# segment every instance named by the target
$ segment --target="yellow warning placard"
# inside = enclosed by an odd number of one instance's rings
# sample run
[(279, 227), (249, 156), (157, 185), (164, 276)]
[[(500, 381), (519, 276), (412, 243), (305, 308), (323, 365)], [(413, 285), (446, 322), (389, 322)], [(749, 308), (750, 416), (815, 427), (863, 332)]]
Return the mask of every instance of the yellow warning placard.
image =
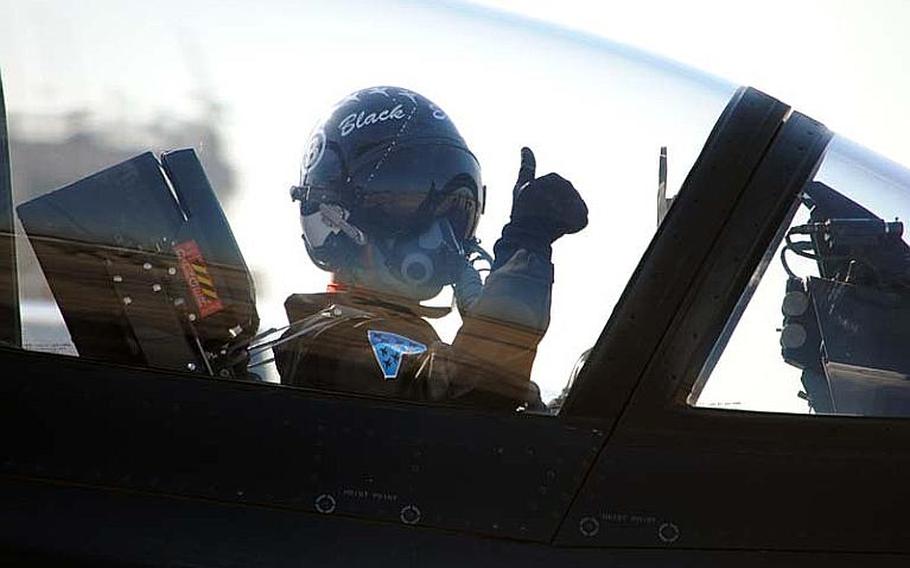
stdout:
[(225, 309), (218, 295), (207, 265), (195, 241), (191, 240), (174, 246), (181, 272), (190, 290), (199, 311), (200, 317), (204, 318)]

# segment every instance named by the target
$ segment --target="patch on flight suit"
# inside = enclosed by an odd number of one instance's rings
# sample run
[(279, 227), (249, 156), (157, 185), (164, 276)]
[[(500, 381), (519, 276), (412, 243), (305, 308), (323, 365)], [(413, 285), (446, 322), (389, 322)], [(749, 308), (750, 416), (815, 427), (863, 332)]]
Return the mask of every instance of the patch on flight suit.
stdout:
[(423, 344), (397, 334), (381, 331), (368, 330), (367, 335), (376, 359), (383, 373), (383, 377), (388, 380), (394, 379), (398, 376), (402, 360), (405, 355), (417, 355), (427, 351), (427, 347)]

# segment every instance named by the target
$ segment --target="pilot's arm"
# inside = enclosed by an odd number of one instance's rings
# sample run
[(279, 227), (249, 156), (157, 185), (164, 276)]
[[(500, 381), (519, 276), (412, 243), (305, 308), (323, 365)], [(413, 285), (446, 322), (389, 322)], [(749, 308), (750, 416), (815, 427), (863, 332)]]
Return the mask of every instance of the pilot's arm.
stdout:
[[(551, 244), (563, 235), (579, 231), (587, 225), (587, 207), (571, 183), (554, 173), (535, 179), (535, 158), (530, 149), (523, 147), (520, 171), (513, 193), (513, 202), (510, 222), (503, 228), (502, 235), (495, 245), (492, 270), (480, 292), (459, 305), (464, 322), (452, 345), (453, 356), (457, 358), (455, 384), (474, 386), (470, 398), (482, 396), (485, 391), (497, 398), (533, 402), (538, 396), (536, 387), (530, 381), (531, 369), (538, 344), (549, 326), (553, 268), (551, 261)], [(464, 293), (471, 283), (456, 283), (456, 294)]]

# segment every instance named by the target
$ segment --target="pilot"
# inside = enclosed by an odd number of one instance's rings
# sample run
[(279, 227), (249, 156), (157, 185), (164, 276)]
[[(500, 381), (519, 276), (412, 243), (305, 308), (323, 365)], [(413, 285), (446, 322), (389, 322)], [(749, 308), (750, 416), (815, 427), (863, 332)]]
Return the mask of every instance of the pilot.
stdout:
[[(508, 409), (541, 407), (539, 391), (529, 378), (537, 347), (549, 324), (552, 282), (551, 244), (565, 234), (577, 232), (587, 225), (587, 207), (571, 183), (554, 173), (535, 178), (535, 157), (529, 148), (522, 148), (518, 179), (513, 190), (511, 216), (494, 248), (495, 259), (483, 251), (474, 236), (486, 196), (479, 163), (445, 112), (426, 98), (410, 90), (394, 87), (374, 87), (355, 92), (339, 103), (313, 133), (301, 167), (301, 183), (291, 188), (291, 198), (299, 204), (304, 244), (312, 262), (333, 274), (326, 293), (291, 295), (285, 305), (291, 324), (274, 349), (276, 364), (284, 384), (423, 401), (437, 401)], [(435, 297), (450, 284), (463, 322), (452, 344), (443, 343), (427, 320), (446, 315), (451, 309), (423, 306), (421, 302)], [(473, 263), (486, 258), (490, 271), (484, 283)]]

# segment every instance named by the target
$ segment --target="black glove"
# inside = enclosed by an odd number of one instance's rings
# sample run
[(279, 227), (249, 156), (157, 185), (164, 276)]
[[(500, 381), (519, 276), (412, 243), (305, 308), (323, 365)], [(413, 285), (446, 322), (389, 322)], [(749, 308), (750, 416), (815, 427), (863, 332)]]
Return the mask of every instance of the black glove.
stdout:
[(539, 178), (535, 178), (536, 161), (533, 152), (524, 146), (521, 150), (521, 163), (517, 181), (514, 188), (511, 216), (512, 229), (544, 240), (549, 244), (566, 234), (574, 233), (583, 229), (587, 224), (588, 209), (584, 201), (571, 183), (553, 172)]

